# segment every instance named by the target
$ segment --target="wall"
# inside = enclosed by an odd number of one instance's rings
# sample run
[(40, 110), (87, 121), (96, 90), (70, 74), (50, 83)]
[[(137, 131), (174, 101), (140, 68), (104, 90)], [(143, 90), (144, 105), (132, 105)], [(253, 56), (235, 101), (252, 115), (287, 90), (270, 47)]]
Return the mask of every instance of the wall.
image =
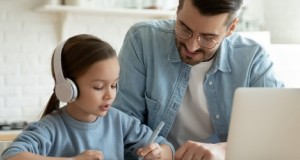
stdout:
[(300, 67), (299, 63), (300, 55), (300, 44), (272, 44), (270, 48), (269, 49), (270, 54), (271, 52), (271, 57), (274, 63), (274, 67), (277, 72), (277, 76), (283, 81), (285, 82), (286, 87), (291, 88), (295, 87), (300, 88)]
[(115, 49), (119, 51), (124, 36), (129, 27), (136, 22), (151, 19), (151, 17), (141, 17), (138, 15), (126, 17), (121, 15), (106, 15), (105, 17), (97, 13), (71, 13), (67, 15), (53, 12), (42, 12), (36, 10), (46, 1), (38, 0), (2, 0), (0, 3), (0, 91), (0, 123), (6, 121), (18, 121), (20, 120), (33, 121), (38, 119), (52, 92), (54, 85), (51, 75), (50, 64), (51, 55), (57, 43), (61, 41), (61, 38), (66, 38), (79, 33), (88, 33), (96, 35), (112, 44)]
[[(0, 0), (0, 123), (4, 121), (16, 121), (20, 120), (33, 121), (38, 119), (53, 90), (54, 83), (51, 77), (50, 70), (50, 61), (52, 52), (57, 43), (61, 41), (61, 37), (68, 37), (75, 34), (82, 33), (89, 33), (94, 34), (108, 41), (118, 51), (122, 43), (126, 31), (132, 24), (138, 21), (147, 20), (148, 18), (137, 17), (139, 15), (128, 17), (111, 15), (104, 17), (98, 14), (84, 13), (85, 14), (73, 13), (69, 15), (66, 23), (63, 15), (56, 13), (40, 12), (35, 10), (45, 2), (41, 0)], [(299, 46), (289, 47), (278, 45), (274, 45), (277, 46), (272, 51), (272, 56), (276, 62), (280, 63), (277, 68), (280, 72), (279, 76), (283, 79), (287, 80), (289, 87), (300, 87), (300, 74), (295, 74), (300, 72), (300, 68), (294, 65), (298, 63), (297, 58), (300, 48)], [(66, 32), (62, 33), (62, 26)], [(285, 54), (292, 53), (292, 57)]]
[[(243, 0), (246, 7), (246, 19), (254, 23), (258, 22), (258, 27), (262, 30), (266, 30), (270, 31), (271, 35), (271, 42), (275, 44), (300, 44), (300, 23), (299, 19), (300, 15), (300, 9), (299, 11), (300, 1), (298, 0), (288, 0), (284, 1), (264, 0)], [(251, 26), (250, 29), (251, 31)]]
[(253, 31), (262, 30), (266, 30), (265, 27), (264, 5), (264, 1), (260, 0), (244, 0), (244, 1), (241, 14), (240, 15), (240, 23), (239, 25), (242, 30)]
[(266, 28), (273, 34), (271, 38), (273, 44), (274, 43), (280, 43), (282, 44), (287, 43), (300, 44), (300, 29), (299, 31), (300, 25), (300, 11), (299, 7), (300, 5), (300, 1), (298, 0), (290, 0), (280, 1), (268, 0), (264, 0), (265, 6), (265, 20)]
[(0, 122), (15, 120), (33, 120), (37, 118), (51, 92), (53, 83), (50, 76), (50, 65), (49, 67), (50, 56), (53, 49), (58, 40), (57, 26), (58, 18), (56, 15), (37, 14), (34, 10), (35, 8), (42, 4), (43, 1), (39, 0), (32, 0), (28, 1), (22, 0), (6, 0), (4, 1), (0, 1), (0, 81)]

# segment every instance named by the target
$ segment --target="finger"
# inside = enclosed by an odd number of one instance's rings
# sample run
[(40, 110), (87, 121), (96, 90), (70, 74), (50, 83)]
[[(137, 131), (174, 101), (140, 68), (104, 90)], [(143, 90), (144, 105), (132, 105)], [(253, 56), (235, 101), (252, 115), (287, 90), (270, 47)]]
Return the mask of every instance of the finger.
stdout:
[(143, 148), (142, 149), (142, 156), (144, 156), (149, 153), (156, 149), (156, 148), (161, 147), (156, 143), (152, 143), (154, 144), (151, 144)]
[(104, 156), (102, 152), (101, 151), (93, 150), (92, 153), (93, 151), (93, 155), (96, 159), (97, 160), (104, 160)]
[(143, 150), (143, 148), (139, 148), (137, 151), (137, 155), (140, 156)]
[(104, 154), (100, 151), (99, 150), (100, 154), (100, 160), (104, 160)]
[(213, 158), (213, 157), (212, 153), (207, 150), (205, 151), (203, 151), (202, 154), (203, 156), (201, 160), (212, 160)]
[[(181, 158), (181, 160), (193, 160), (193, 152), (191, 152), (188, 150), (186, 150), (183, 154)], [(201, 160), (202, 158), (201, 156), (201, 158), (199, 157)]]
[(139, 156), (144, 157), (149, 154), (153, 151), (157, 149), (161, 149), (159, 145), (156, 143), (152, 143), (154, 144), (151, 144), (145, 147), (138, 150), (139, 151), (138, 154)]
[(185, 153), (187, 149), (188, 148), (184, 145), (182, 145), (175, 153), (175, 157), (174, 155), (175, 159), (176, 160), (182, 160), (182, 158)]
[(137, 154), (139, 157), (144, 157), (148, 152), (147, 148), (145, 147), (143, 148), (138, 149)]
[(159, 146), (144, 156), (144, 160), (148, 160), (161, 159), (161, 156), (162, 150), (160, 146)]

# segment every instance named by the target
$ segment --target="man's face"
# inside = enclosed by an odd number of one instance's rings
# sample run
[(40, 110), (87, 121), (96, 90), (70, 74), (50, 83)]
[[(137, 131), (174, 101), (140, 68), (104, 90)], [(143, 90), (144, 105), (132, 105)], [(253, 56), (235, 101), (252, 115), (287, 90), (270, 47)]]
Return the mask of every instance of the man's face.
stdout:
[[(224, 38), (230, 34), (234, 28), (235, 22), (230, 26), (225, 25), (228, 15), (228, 13), (221, 14), (212, 16), (208, 16), (200, 14), (196, 7), (194, 7), (191, 0), (185, 0), (182, 8), (178, 11), (176, 25), (175, 29), (176, 37), (176, 45), (180, 54), (182, 61), (188, 64), (193, 65), (212, 59)], [(188, 37), (188, 34), (193, 36)]]

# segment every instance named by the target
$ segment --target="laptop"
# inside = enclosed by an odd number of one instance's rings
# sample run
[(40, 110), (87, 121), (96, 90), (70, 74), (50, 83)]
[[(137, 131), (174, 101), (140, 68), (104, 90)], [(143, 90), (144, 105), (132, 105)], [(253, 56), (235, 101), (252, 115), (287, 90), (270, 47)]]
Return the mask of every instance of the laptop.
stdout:
[(233, 102), (229, 131), (226, 155), (226, 160), (300, 160), (300, 89), (294, 88), (238, 88), (235, 92)]

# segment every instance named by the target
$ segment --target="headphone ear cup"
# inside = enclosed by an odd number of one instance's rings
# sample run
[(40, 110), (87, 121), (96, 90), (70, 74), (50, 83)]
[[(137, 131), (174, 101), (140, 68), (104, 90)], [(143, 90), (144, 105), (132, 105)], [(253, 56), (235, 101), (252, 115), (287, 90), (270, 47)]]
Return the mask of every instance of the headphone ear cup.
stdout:
[(68, 82), (72, 89), (72, 93), (71, 100), (69, 101), (73, 101), (77, 99), (78, 95), (78, 90), (76, 85), (71, 79), (67, 78), (66, 79), (67, 83)]
[(55, 93), (57, 98), (61, 101), (66, 103), (72, 101), (74, 101), (77, 97), (77, 88), (74, 82), (71, 80), (67, 78), (66, 79), (63, 83), (59, 83), (55, 85)]

